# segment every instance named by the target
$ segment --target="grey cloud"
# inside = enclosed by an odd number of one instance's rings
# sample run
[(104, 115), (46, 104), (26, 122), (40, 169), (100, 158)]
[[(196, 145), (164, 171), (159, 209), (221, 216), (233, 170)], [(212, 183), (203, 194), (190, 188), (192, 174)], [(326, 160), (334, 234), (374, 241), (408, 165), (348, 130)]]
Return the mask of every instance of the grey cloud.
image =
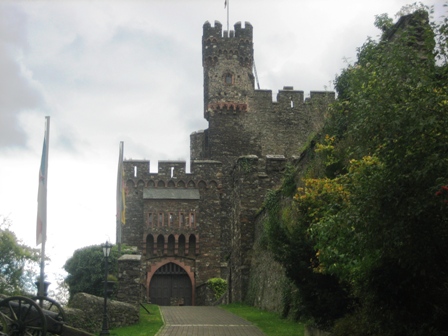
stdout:
[(13, 6), (4, 5), (0, 5), (0, 73), (2, 74), (0, 80), (0, 149), (15, 147), (26, 147), (27, 135), (21, 127), (19, 118), (22, 113), (29, 112), (36, 109), (44, 104), (44, 99), (42, 94), (33, 81), (31, 76), (25, 66), (20, 63), (20, 59), (26, 51), (27, 47), (26, 34), (26, 19), (24, 15)]

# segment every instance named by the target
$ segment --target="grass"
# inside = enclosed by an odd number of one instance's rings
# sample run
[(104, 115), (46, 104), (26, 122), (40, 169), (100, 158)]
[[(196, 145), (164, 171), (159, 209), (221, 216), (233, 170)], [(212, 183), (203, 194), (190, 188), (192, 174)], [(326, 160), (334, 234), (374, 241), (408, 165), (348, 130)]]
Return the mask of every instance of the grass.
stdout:
[(150, 311), (149, 315), (144, 308), (140, 307), (140, 320), (138, 324), (120, 328), (110, 330), (110, 336), (152, 336), (156, 334), (163, 325), (163, 321), (158, 306), (153, 304), (144, 304), (144, 306)]
[(264, 332), (267, 336), (304, 336), (304, 325), (290, 320), (280, 318), (279, 314), (264, 311), (254, 307), (241, 304), (236, 303), (232, 304), (219, 306), (222, 308), (251, 322)]

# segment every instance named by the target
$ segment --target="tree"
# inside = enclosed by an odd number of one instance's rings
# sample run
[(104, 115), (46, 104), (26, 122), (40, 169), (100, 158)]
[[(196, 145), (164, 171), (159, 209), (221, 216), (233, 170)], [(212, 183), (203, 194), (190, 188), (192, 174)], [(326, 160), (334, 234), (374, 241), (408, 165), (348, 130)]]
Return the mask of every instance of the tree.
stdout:
[[(308, 292), (317, 307), (326, 308), (318, 298), (327, 293), (333, 295), (346, 288), (351, 299), (344, 302), (343, 317), (335, 322), (336, 315), (324, 316), (321, 309), (307, 309), (313, 320), (323, 326), (332, 326), (336, 335), (371, 335), (394, 336), (447, 335), (445, 322), (448, 312), (448, 196), (448, 78), (447, 53), (448, 19), (430, 26), (427, 12), (420, 10), (405, 16), (392, 26), (385, 15), (376, 20), (384, 32), (380, 41), (369, 40), (359, 49), (357, 62), (344, 70), (336, 80), (338, 98), (323, 131), (326, 136), (316, 139), (317, 145), (306, 171), (296, 181), (295, 203), (277, 197), (266, 202), (270, 218), (267, 224), (268, 245), (278, 261), (284, 264), (288, 276), (298, 285), (305, 306)], [(337, 286), (332, 287), (312, 280), (318, 274), (336, 279)]]
[[(103, 296), (104, 286), (104, 277), (105, 269), (103, 251), (101, 245), (94, 245), (82, 248), (75, 251), (72, 257), (68, 259), (63, 267), (69, 273), (65, 280), (69, 288), (70, 299), (77, 293), (82, 292), (98, 296)], [(116, 262), (120, 255), (117, 246), (113, 246), (110, 256), (108, 260), (112, 267), (109, 267), (110, 274), (117, 274)], [(122, 246), (123, 254), (126, 248)]]
[(32, 267), (38, 267), (39, 252), (21, 243), (13, 232), (9, 229), (11, 224), (8, 218), (2, 217), (0, 219), (0, 293), (8, 294), (11, 295), (23, 293), (30, 293), (35, 287), (32, 280), (37, 276)]
[(338, 180), (349, 196), (344, 206), (333, 216), (324, 216), (312, 225), (321, 263), (328, 266), (326, 272), (337, 275), (339, 279), (352, 284), (352, 292), (359, 302), (356, 318), (343, 320), (337, 334), (366, 335), (446, 335), (445, 319), (448, 313), (448, 255), (446, 251), (448, 240), (448, 207), (446, 202), (448, 179), (448, 97), (446, 53), (447, 21), (430, 27), (426, 11), (418, 10), (412, 14), (402, 17), (395, 26), (386, 29), (381, 41), (368, 40), (359, 50), (357, 63), (345, 70), (335, 81), (341, 99), (334, 105), (333, 121), (337, 126), (343, 121), (346, 130), (343, 135), (339, 131), (335, 147), (345, 152), (347, 173)]

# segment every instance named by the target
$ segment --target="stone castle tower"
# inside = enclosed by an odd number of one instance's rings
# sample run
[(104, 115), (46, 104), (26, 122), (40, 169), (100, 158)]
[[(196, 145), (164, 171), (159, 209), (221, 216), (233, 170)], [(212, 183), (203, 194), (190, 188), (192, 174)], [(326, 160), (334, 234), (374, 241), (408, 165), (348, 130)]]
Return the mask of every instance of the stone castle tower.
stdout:
[(149, 160), (128, 160), (124, 162), (126, 187), (126, 225), (122, 227), (122, 243), (136, 247), (141, 254), (143, 295), (152, 302), (162, 305), (199, 305), (208, 303), (204, 284), (208, 279), (218, 277), (228, 279), (229, 291), (226, 298), (230, 301), (242, 301), (247, 290), (254, 238), (254, 219), (267, 191), (279, 185), (286, 164), (297, 159), (308, 138), (320, 129), (329, 103), (334, 100), (334, 92), (310, 92), (310, 98), (305, 100), (303, 92), (287, 86), (278, 92), (276, 101), (272, 101), (272, 90), (255, 90), (253, 68), (254, 53), (253, 44), (253, 26), (249, 23), (236, 23), (233, 31), (222, 31), (222, 24), (216, 21), (213, 26), (207, 21), (203, 26), (202, 46), (204, 77), (204, 116), (209, 125), (208, 129), (190, 134), (190, 173), (186, 173), (186, 161), (158, 161), (158, 173), (149, 172)]

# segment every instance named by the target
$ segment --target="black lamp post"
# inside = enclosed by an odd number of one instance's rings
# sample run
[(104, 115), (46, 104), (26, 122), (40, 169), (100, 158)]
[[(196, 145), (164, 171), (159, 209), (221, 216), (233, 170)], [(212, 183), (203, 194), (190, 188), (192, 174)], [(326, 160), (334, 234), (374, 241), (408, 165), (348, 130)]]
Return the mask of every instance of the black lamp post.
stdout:
[(104, 288), (104, 300), (103, 317), (102, 330), (100, 334), (101, 335), (110, 335), (109, 330), (107, 312), (107, 287), (108, 265), (108, 259), (110, 255), (112, 245), (107, 241), (106, 240), (106, 244), (103, 247), (103, 252), (105, 260), (105, 267)]

